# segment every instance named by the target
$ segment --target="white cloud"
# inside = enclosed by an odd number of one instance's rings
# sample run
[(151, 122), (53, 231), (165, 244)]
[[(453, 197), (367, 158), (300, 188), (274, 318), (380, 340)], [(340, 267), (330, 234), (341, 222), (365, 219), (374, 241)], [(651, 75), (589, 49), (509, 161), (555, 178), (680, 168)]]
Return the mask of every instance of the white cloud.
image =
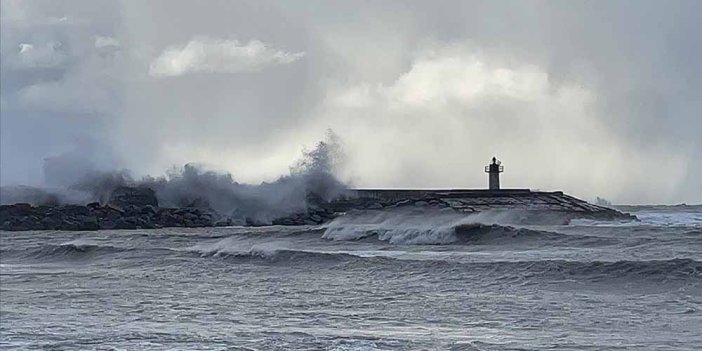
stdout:
[(199, 72), (216, 73), (234, 73), (246, 71), (256, 71), (268, 66), (288, 64), (297, 60), (304, 56), (304, 53), (291, 53), (273, 48), (258, 40), (252, 40), (244, 45), (235, 40), (229, 40), (206, 38), (192, 39), (183, 47), (169, 47), (160, 55), (151, 62), (149, 74), (156, 77), (180, 76), (186, 74)]
[[(687, 58), (699, 56), (700, 46), (690, 40), (698, 22), (694, 5), (686, 11), (653, 3), (626, 9), (615, 7), (606, 12), (616, 25), (606, 31), (592, 24), (602, 19), (602, 9), (550, 5), (528, 12), (529, 6), (503, 6), (492, 2), (479, 10), (458, 0), (441, 7), (423, 2), (375, 3), (360, 7), (338, 3), (308, 7), (275, 5), (262, 9), (243, 2), (210, 2), (205, 6), (189, 1), (0, 0), (2, 83), (2, 182), (31, 180), (43, 158), (69, 149), (75, 134), (104, 140), (135, 174), (158, 174), (171, 165), (194, 161), (209, 162), (251, 182), (271, 178), (283, 173), (302, 145), (311, 145), (329, 126), (342, 136), (349, 154), (348, 172), (359, 186), (484, 186), (485, 178), (481, 167), (494, 153), (506, 163), (503, 185), (565, 190), (583, 196), (603, 196), (615, 202), (699, 202), (702, 167), (699, 108), (699, 67)], [(205, 72), (236, 72), (257, 69), (276, 71), (225, 78)], [(650, 15), (662, 26), (642, 27), (639, 19)], [(151, 63), (152, 75), (163, 77), (182, 75), (179, 79), (155, 79), (148, 75)], [(224, 40), (234, 33), (245, 40), (238, 42)], [(506, 19), (514, 26), (499, 28), (500, 19)]]
[[(309, 130), (319, 126), (330, 127), (337, 131), (345, 142), (349, 158), (347, 178), (355, 179), (359, 186), (442, 187), (480, 187), (487, 181), (481, 167), (494, 155), (504, 160), (507, 169), (504, 178), (504, 186), (565, 190), (578, 195), (605, 194), (628, 201), (638, 201), (666, 197), (684, 176), (685, 155), (666, 157), (670, 150), (652, 150), (644, 157), (609, 129), (607, 123), (593, 109), (599, 98), (596, 90), (575, 81), (552, 82), (546, 69), (534, 65), (501, 63), (488, 56), (474, 54), (468, 48), (440, 47), (417, 55), (406, 72), (386, 84), (341, 84), (330, 90), (317, 119), (312, 121)], [(636, 189), (645, 188), (648, 180), (660, 185), (644, 194)], [(632, 174), (647, 174), (647, 178), (636, 178)], [(650, 157), (661, 161), (655, 165), (650, 161)], [(623, 164), (627, 164), (627, 172), (621, 170)]]
[(67, 60), (67, 54), (62, 49), (62, 44), (59, 42), (49, 42), (41, 45), (37, 45), (28, 43), (20, 43), (18, 46), (18, 50), (15, 65), (22, 68), (48, 68), (60, 66)]

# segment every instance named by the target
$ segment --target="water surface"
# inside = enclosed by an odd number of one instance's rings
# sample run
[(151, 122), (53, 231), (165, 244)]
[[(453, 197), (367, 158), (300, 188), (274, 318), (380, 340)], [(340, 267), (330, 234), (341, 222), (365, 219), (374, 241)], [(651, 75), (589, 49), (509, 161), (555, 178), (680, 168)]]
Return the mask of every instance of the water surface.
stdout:
[(608, 222), (576, 221), (566, 226), (508, 226), (476, 220), (388, 213), (378, 213), (336, 221), (325, 227), (289, 227), (173, 229), (83, 232), (1, 232), (0, 287), (0, 347), (4, 350), (37, 349), (70, 350), (148, 349), (153, 350), (287, 350), (291, 349), (368, 350), (447, 349), (462, 350), (702, 350), (702, 211), (698, 208), (635, 207), (639, 222)]

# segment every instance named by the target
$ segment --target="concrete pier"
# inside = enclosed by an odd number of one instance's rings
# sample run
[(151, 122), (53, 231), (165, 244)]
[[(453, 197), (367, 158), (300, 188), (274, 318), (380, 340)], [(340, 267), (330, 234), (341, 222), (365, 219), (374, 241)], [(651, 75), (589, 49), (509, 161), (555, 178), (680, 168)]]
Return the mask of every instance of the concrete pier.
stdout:
[(482, 189), (350, 189), (340, 198), (331, 203), (336, 211), (346, 211), (356, 209), (381, 209), (407, 206), (437, 208), (450, 208), (457, 211), (467, 213), (475, 213), (489, 211), (506, 211), (519, 212), (528, 217), (543, 217), (550, 214), (555, 218), (561, 218), (567, 223), (570, 219), (581, 218), (610, 220), (623, 219), (634, 219), (635, 217), (610, 208), (591, 204), (583, 200), (565, 194), (561, 191), (545, 192), (526, 189), (502, 189), (498, 190)]

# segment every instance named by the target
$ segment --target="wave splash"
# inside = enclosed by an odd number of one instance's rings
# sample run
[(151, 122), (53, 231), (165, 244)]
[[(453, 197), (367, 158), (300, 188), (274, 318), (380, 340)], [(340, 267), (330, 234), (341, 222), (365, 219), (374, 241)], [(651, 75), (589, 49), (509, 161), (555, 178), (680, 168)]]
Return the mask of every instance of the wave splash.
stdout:
[(323, 226), (324, 230), (323, 238), (338, 241), (348, 241), (359, 240), (375, 237), (379, 240), (393, 244), (406, 245), (480, 244), (501, 244), (533, 242), (543, 241), (553, 243), (558, 241), (602, 243), (606, 244), (608, 240), (604, 238), (579, 236), (515, 227), (502, 223), (512, 223), (514, 214), (506, 211), (494, 212), (489, 211), (473, 214), (463, 214), (450, 210), (404, 209), (397, 209), (390, 211), (358, 211), (348, 213)]
[(301, 261), (307, 263), (319, 263), (331, 261), (338, 261), (353, 257), (354, 255), (341, 252), (327, 252), (308, 250), (295, 249), (290, 247), (289, 243), (276, 241), (261, 243), (252, 243), (243, 241), (236, 237), (230, 237), (218, 241), (214, 243), (201, 244), (185, 249), (185, 251), (197, 254), (202, 257), (209, 257), (235, 259), (258, 259), (271, 262), (288, 261)]
[(180, 168), (175, 167), (161, 176), (146, 176), (140, 179), (133, 178), (129, 170), (117, 170), (99, 169), (72, 153), (46, 159), (43, 169), (46, 182), (52, 188), (38, 188), (26, 186), (0, 186), (0, 204), (28, 203), (34, 205), (83, 204), (94, 202), (107, 203), (113, 191), (120, 187), (144, 187), (152, 189), (161, 207), (195, 207), (230, 218), (236, 222), (245, 223), (247, 218), (256, 223), (269, 224), (274, 219), (306, 210), (309, 205), (335, 198), (347, 188), (346, 184), (338, 179), (335, 174), (344, 157), (340, 140), (332, 130), (328, 130), (325, 139), (318, 142), (312, 150), (303, 149), (301, 157), (289, 167), (289, 173), (280, 175), (275, 181), (256, 184), (239, 183), (230, 173), (210, 170), (196, 163), (189, 163)]

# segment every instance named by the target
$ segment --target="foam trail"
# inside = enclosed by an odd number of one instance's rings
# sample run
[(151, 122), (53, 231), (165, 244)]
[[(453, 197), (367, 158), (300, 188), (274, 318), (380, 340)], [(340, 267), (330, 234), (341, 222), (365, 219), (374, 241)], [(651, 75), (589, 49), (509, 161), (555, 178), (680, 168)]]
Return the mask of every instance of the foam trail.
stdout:
[(323, 227), (325, 231), (322, 238), (334, 240), (356, 240), (376, 235), (380, 240), (395, 244), (445, 244), (454, 243), (460, 240), (456, 232), (457, 228), (466, 229), (470, 227), (479, 228), (483, 225), (496, 225), (500, 220), (509, 217), (509, 213), (497, 213), (487, 212), (465, 215), (449, 209), (438, 210), (416, 209), (397, 209), (389, 211), (365, 211), (351, 212), (344, 216), (337, 218)]
[(666, 212), (645, 211), (641, 212), (635, 212), (637, 219), (636, 221), (603, 221), (584, 219), (575, 219), (571, 221), (571, 225), (584, 226), (591, 226), (610, 227), (615, 226), (630, 227), (643, 225), (669, 227), (690, 227), (697, 228), (702, 227), (702, 213), (696, 212)]

